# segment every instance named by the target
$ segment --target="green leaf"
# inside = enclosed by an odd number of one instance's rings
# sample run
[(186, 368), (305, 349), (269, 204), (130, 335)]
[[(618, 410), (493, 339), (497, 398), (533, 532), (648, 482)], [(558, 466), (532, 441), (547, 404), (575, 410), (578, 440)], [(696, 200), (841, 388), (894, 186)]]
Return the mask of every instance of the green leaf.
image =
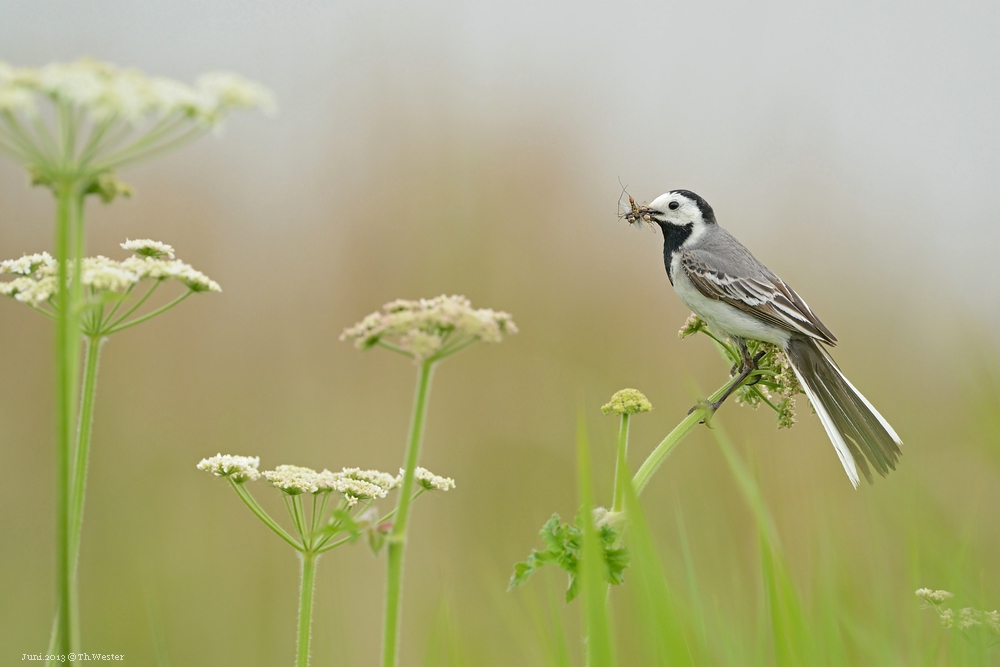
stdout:
[[(533, 550), (525, 561), (516, 564), (507, 590), (524, 584), (537, 570), (547, 564), (554, 564), (569, 574), (566, 602), (572, 601), (579, 593), (577, 581), (582, 540), (582, 532), (575, 524), (562, 523), (559, 514), (554, 514), (543, 526), (539, 533), (547, 547), (543, 550)], [(624, 571), (629, 565), (630, 557), (627, 549), (618, 546), (620, 531), (609, 525), (602, 525), (597, 531), (605, 565), (605, 578), (608, 583), (619, 584), (624, 581)]]

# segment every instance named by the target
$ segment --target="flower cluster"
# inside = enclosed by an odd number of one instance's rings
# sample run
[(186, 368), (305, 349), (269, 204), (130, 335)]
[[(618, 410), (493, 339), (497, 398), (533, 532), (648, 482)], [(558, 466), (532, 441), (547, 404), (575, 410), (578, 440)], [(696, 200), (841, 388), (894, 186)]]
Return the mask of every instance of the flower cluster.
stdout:
[(273, 470), (263, 472), (264, 478), (274, 486), (289, 495), (299, 495), (305, 493), (318, 493), (322, 491), (331, 491), (333, 487), (329, 471), (324, 470), (321, 474), (310, 468), (292, 465), (279, 465)]
[(742, 385), (734, 394), (735, 400), (740, 404), (756, 409), (762, 401), (767, 401), (777, 414), (778, 428), (789, 428), (795, 424), (795, 395), (803, 392), (796, 376), (789, 363), (783, 350), (771, 344), (761, 342), (756, 345), (754, 352), (766, 351), (757, 368), (763, 373), (757, 383)]
[(652, 407), (649, 401), (642, 393), (635, 389), (627, 388), (618, 391), (612, 397), (610, 402), (601, 407), (603, 413), (607, 415), (609, 414), (628, 415), (651, 411)]
[(279, 465), (273, 470), (263, 472), (264, 478), (287, 495), (314, 494), (334, 491), (343, 495), (348, 505), (352, 507), (362, 500), (386, 498), (387, 493), (399, 485), (401, 478), (376, 470), (363, 470), (359, 468), (345, 468), (340, 472), (332, 472), (325, 469), (320, 472), (305, 467), (290, 465)]
[[(753, 356), (764, 353), (757, 365), (759, 373), (753, 382), (746, 382), (733, 393), (737, 403), (756, 409), (764, 402), (776, 412), (778, 428), (789, 428), (795, 424), (795, 395), (804, 393), (792, 368), (783, 350), (779, 347), (772, 344), (758, 341), (748, 341), (749, 354)], [(683, 338), (700, 333), (707, 335), (721, 345), (721, 341), (713, 335), (705, 321), (695, 314), (691, 314), (678, 332), (678, 337)], [(722, 346), (735, 364), (740, 363), (740, 356), (730, 347)], [(738, 366), (734, 365), (734, 372)]]
[(916, 595), (924, 601), (927, 607), (935, 609), (944, 628), (957, 629), (971, 640), (988, 645), (994, 645), (1000, 636), (1000, 611), (984, 611), (969, 607), (963, 608), (957, 611), (942, 605), (949, 599), (954, 597), (952, 593), (942, 590), (932, 590), (924, 588), (916, 591)]
[[(344, 468), (339, 472), (332, 472), (325, 469), (320, 472), (310, 468), (292, 465), (279, 465), (273, 470), (258, 472), (259, 457), (219, 455), (204, 459), (197, 465), (198, 469), (207, 471), (219, 476), (233, 476), (234, 481), (253, 481), (262, 476), (275, 487), (289, 495), (314, 494), (334, 491), (343, 495), (349, 506), (354, 506), (361, 500), (386, 498), (388, 492), (401, 485), (403, 469), (398, 476), (376, 470), (365, 470), (358, 468)], [(415, 479), (418, 485), (428, 491), (438, 490), (446, 491), (456, 488), (454, 479), (436, 475), (424, 468), (418, 467), (415, 472)]]
[(707, 324), (697, 314), (691, 313), (678, 332), (678, 337), (682, 339), (700, 332), (707, 330)]
[(355, 325), (344, 330), (340, 340), (352, 340), (359, 349), (367, 349), (379, 344), (392, 346), (419, 361), (433, 357), (441, 358), (473, 342), (499, 343), (505, 334), (517, 333), (517, 328), (509, 314), (488, 309), (474, 309), (468, 299), (462, 296), (442, 296), (430, 299), (398, 300), (386, 304), (381, 311), (374, 312)]
[[(415, 468), (415, 480), (419, 486), (426, 490), (431, 491), (437, 490), (442, 491), (448, 491), (454, 489), (456, 485), (453, 479), (439, 476), (422, 467)], [(400, 476), (404, 475), (404, 470), (400, 468)]]
[[(81, 267), (81, 281), (92, 297), (105, 293), (124, 294), (145, 279), (161, 281), (171, 279), (180, 282), (193, 292), (221, 292), (220, 285), (181, 260), (173, 259), (173, 247), (153, 240), (125, 241), (121, 246), (137, 254), (119, 262), (103, 256), (84, 258)], [(43, 252), (0, 262), (0, 273), (17, 276), (12, 280), (0, 283), (0, 294), (37, 307), (49, 302), (58, 290), (58, 264), (49, 254)]]
[(143, 257), (148, 257), (156, 259), (164, 258), (171, 259), (175, 258), (174, 250), (172, 246), (164, 243), (148, 239), (141, 239), (131, 240), (127, 239), (124, 243), (120, 244), (123, 249), (132, 251), (135, 255)]
[(916, 591), (916, 595), (930, 605), (939, 605), (943, 603), (954, 596), (954, 594), (944, 590), (934, 590), (923, 588)]
[(122, 69), (110, 64), (90, 59), (82, 59), (72, 63), (53, 63), (40, 68), (15, 68), (0, 61), (0, 110), (31, 115), (37, 114), (37, 96), (46, 97), (59, 104), (86, 110), (94, 120), (121, 119), (134, 126), (149, 118), (187, 117), (206, 125), (216, 125), (229, 110), (258, 107), (268, 112), (274, 108), (273, 94), (261, 85), (231, 73), (212, 73), (201, 76), (193, 86), (165, 78), (149, 77), (134, 69)]
[(215, 456), (203, 459), (197, 464), (197, 468), (220, 477), (228, 477), (238, 484), (247, 481), (255, 481), (261, 476), (258, 469), (260, 458), (256, 457), (225, 455), (220, 454)]
[(388, 473), (375, 470), (362, 470), (358, 468), (344, 468), (340, 473), (331, 473), (335, 490), (343, 495), (349, 506), (355, 506), (360, 500), (384, 498), (389, 491), (399, 486), (402, 478)]

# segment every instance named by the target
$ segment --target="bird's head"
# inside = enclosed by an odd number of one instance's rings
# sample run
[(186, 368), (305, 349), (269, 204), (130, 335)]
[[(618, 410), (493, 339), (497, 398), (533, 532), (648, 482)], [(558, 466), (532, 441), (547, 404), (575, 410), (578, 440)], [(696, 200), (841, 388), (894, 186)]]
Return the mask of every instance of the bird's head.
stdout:
[(701, 197), (693, 192), (681, 189), (671, 191), (658, 197), (647, 206), (640, 207), (639, 211), (643, 218), (660, 226), (665, 234), (676, 228), (682, 228), (687, 229), (696, 234), (707, 226), (716, 224), (714, 212), (710, 205)]

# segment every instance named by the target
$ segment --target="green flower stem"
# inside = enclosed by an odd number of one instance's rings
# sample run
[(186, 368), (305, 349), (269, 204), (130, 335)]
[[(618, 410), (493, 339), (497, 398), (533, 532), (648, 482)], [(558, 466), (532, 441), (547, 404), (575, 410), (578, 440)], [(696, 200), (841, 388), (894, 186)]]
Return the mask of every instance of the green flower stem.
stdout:
[(37, 306), (31, 305), (32, 308), (37, 312), (52, 320), (56, 320), (57, 318), (56, 314), (45, 309)]
[[(42, 145), (38, 152), (42, 156), (41, 163), (46, 164), (53, 164), (58, 151), (54, 138), (47, 124), (41, 115), (35, 115), (32, 121), (36, 135)], [(28, 142), (34, 146), (37, 142), (31, 141), (29, 138)]]
[(114, 150), (124, 142), (133, 132), (132, 126), (127, 122), (121, 122), (116, 115), (112, 120), (113, 121), (107, 130), (90, 146), (85, 147), (80, 158), (80, 164), (87, 169), (96, 155), (103, 153), (107, 153)]
[(316, 553), (321, 554), (331, 550), (337, 547), (355, 540), (355, 536), (348, 536), (334, 542), (325, 542), (320, 546), (316, 548)]
[(106, 326), (106, 328), (111, 329), (122, 323), (128, 317), (140, 307), (144, 304), (146, 300), (150, 297), (163, 281), (163, 279), (159, 279), (151, 285), (144, 295), (137, 300), (126, 312), (116, 318), (115, 315), (118, 310), (125, 301), (131, 294), (134, 289), (135, 285), (130, 285), (122, 295), (115, 307), (109, 312), (106, 318), (101, 324), (102, 328)]
[(115, 154), (106, 158), (100, 162), (94, 164), (93, 169), (97, 172), (118, 168), (170, 151), (188, 144), (206, 134), (207, 130), (200, 126), (196, 126), (165, 139), (158, 144), (144, 141), (123, 149)]
[(321, 525), (321, 520), (326, 508), (329, 499), (330, 493), (329, 491), (318, 494), (313, 494), (311, 515), (310, 538), (310, 544), (306, 546), (312, 551), (316, 551), (318, 546), (317, 539)]
[(303, 545), (306, 550), (310, 549), (311, 538), (306, 525), (305, 514), (302, 500), (303, 494), (297, 494), (291, 497), (291, 506), (293, 514), (293, 521), (300, 535)]
[(1, 129), (0, 130), (0, 149), (7, 151), (17, 162), (29, 162), (30, 158), (18, 145), (15, 139)]
[(478, 339), (473, 338), (443, 347), (438, 353), (434, 355), (433, 359), (437, 361), (452, 355), (465, 349), (478, 342)]
[(308, 667), (311, 633), (311, 619), (316, 567), (320, 555), (310, 551), (304, 551), (300, 556), (302, 561), (297, 649), (296, 667)]
[(79, 164), (84, 167), (95, 153), (102, 139), (117, 120), (117, 115), (113, 115), (97, 123), (92, 127), (87, 140), (80, 153)]
[(95, 399), (100, 349), (104, 340), (99, 337), (87, 337), (82, 394), (76, 443), (72, 466), (72, 474), (69, 527), (70, 532), (69, 545), (69, 556), (72, 566), (70, 577), (71, 613), (74, 625), (78, 628), (80, 624), (78, 582), (77, 575), (86, 483)]
[[(103, 162), (97, 167), (98, 171), (102, 169), (111, 167), (121, 159), (129, 157), (138, 153), (149, 147), (153, 143), (175, 131), (186, 124), (187, 120), (185, 116), (175, 114), (164, 118), (159, 121), (144, 134), (128, 145), (102, 158)], [(124, 127), (128, 132), (116, 137), (119, 141), (127, 137), (132, 132), (132, 128), (126, 123)]]
[[(55, 247), (58, 264), (58, 289), (55, 298), (58, 312), (55, 341), (56, 391), (56, 534), (57, 653), (79, 652), (80, 643), (79, 628), (73, 619), (74, 581), (74, 564), (71, 553), (71, 518), (72, 514), (71, 471), (76, 423), (80, 322), (79, 304), (83, 301), (80, 275), (83, 250), (82, 227), (82, 197), (77, 184), (68, 178), (54, 186), (57, 202), (56, 238)], [(73, 278), (70, 277), (70, 258), (75, 260), (72, 264)]]
[(386, 341), (380, 339), (376, 344), (379, 346), (411, 359), (413, 358), (413, 355), (399, 347), (393, 344)]
[(231, 478), (227, 478), (235, 491), (252, 512), (266, 525), (274, 532), (294, 548), (299, 551), (303, 551), (304, 547), (271, 518), (259, 505), (246, 488), (243, 483), (235, 482)]
[(426, 360), (420, 363), (405, 460), (404, 474), (399, 493), (393, 528), (388, 541), (386, 601), (383, 636), (382, 667), (396, 667), (398, 660), (398, 650), (400, 630), (402, 572), (407, 523), (410, 505), (413, 498), (414, 478), (422, 442), (425, 418), (434, 365), (434, 361)]
[(630, 415), (624, 412), (621, 417), (618, 440), (613, 502), (612, 511), (621, 511), (624, 507), (624, 488), (619, 484), (620, 472), (625, 469), (627, 451), (630, 420)]
[(29, 139), (27, 134), (15, 115), (9, 111), (3, 111), (3, 118), (11, 129), (10, 135), (13, 139), (21, 152), (28, 156), (31, 161), (36, 162), (38, 167), (49, 163), (48, 157), (39, 152), (33, 142)]
[[(313, 549), (318, 553), (323, 553), (337, 547), (350, 542), (357, 538), (354, 536), (348, 536), (331, 543), (329, 541), (332, 537), (332, 533), (323, 538)], [(374, 522), (375, 527), (381, 525), (392, 518), (397, 511), (394, 509), (381, 517)], [(428, 491), (421, 487), (411, 498), (411, 503), (417, 498)]]
[[(711, 410), (705, 406), (699, 406), (694, 410), (669, 433), (646, 459), (633, 477), (632, 483), (637, 495), (641, 493), (653, 475), (677, 445), (701, 422), (710, 417)], [(732, 379), (717, 390), (708, 398), (707, 402), (717, 401), (736, 379)], [(743, 381), (751, 380), (752, 376)]]
[(189, 289), (187, 292), (178, 297), (161, 307), (131, 321), (113, 327), (104, 332), (105, 335), (109, 335), (131, 327), (142, 322), (152, 318), (166, 311), (175, 306), (190, 296), (194, 291)]

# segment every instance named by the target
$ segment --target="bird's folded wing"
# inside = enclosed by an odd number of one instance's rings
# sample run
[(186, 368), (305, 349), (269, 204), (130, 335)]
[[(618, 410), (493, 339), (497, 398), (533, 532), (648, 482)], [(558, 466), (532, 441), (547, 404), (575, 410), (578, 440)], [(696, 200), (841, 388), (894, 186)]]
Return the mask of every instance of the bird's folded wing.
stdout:
[(770, 324), (817, 339), (829, 345), (836, 345), (836, 337), (815, 315), (798, 295), (781, 280), (769, 272), (753, 277), (731, 275), (709, 264), (699, 253), (688, 251), (681, 256), (681, 265), (691, 282), (705, 297), (725, 302)]

